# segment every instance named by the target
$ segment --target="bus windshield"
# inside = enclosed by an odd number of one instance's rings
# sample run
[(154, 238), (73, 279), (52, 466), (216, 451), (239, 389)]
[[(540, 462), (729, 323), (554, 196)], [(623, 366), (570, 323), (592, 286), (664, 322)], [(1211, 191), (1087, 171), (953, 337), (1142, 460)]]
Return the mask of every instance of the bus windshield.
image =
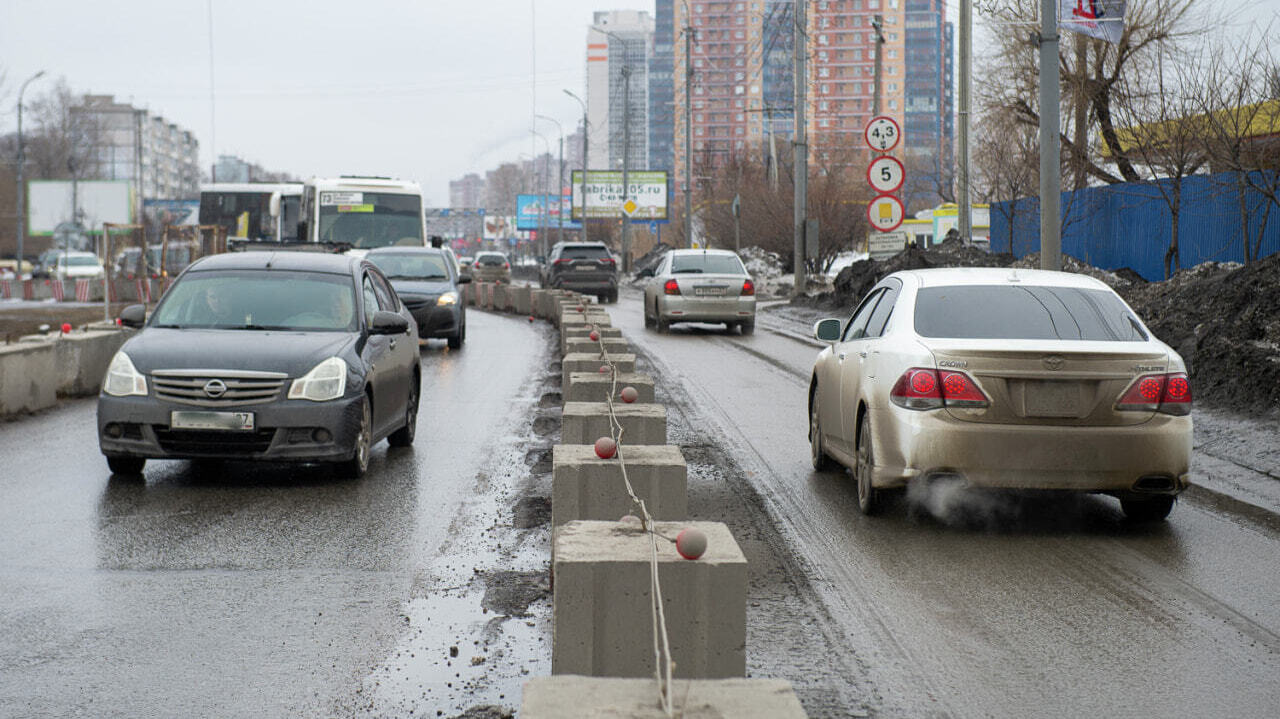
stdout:
[(368, 249), (387, 246), (423, 246), (421, 201), (417, 195), (351, 191), (321, 191), (319, 195), (319, 215), (318, 238), (320, 242), (349, 244), (353, 248)]

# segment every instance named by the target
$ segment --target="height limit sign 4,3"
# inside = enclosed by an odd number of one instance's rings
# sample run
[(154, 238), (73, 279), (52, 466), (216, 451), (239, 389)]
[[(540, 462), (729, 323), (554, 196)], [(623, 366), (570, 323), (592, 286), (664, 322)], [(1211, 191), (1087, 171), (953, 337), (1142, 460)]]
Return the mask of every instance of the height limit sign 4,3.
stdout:
[(905, 168), (898, 159), (885, 153), (892, 151), (901, 141), (901, 128), (893, 118), (886, 116), (878, 116), (871, 119), (864, 130), (864, 138), (869, 148), (878, 155), (869, 164), (867, 174), (868, 182), (877, 195), (867, 206), (867, 216), (870, 226), (882, 232), (892, 231), (902, 223), (905, 213), (905, 208), (901, 200), (894, 195), (903, 185), (905, 178)]

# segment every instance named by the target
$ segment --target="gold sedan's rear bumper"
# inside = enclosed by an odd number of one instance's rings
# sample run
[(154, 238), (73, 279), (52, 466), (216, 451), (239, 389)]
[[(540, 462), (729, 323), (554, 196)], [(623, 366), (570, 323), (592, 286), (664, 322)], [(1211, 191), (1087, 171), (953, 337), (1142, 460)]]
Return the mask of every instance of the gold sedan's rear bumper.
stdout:
[(1092, 427), (977, 423), (953, 419), (943, 411), (915, 411), (894, 406), (871, 410), (876, 468), (872, 483), (877, 487), (903, 486), (912, 479), (945, 476), (961, 477), (974, 487), (1152, 494), (1175, 494), (1188, 488), (1192, 441), (1192, 418), (1157, 414), (1148, 421), (1137, 425)]

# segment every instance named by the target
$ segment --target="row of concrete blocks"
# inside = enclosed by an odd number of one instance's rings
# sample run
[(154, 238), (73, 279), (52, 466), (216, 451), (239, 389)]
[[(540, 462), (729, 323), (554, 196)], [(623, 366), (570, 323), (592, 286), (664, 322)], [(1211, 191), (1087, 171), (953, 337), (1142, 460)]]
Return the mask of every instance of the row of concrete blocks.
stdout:
[[(677, 680), (673, 694), (687, 715), (800, 718), (806, 715), (787, 681), (745, 678), (747, 560), (723, 523), (688, 521), (687, 465), (678, 447), (666, 444), (666, 407), (655, 403), (653, 378), (635, 371), (635, 356), (604, 313), (590, 311), (572, 296), (554, 300), (561, 310), (554, 320), (561, 330), (563, 407), (561, 443), (553, 448), (552, 524), (553, 602), (552, 676), (531, 680), (525, 685), (521, 716), (533, 718), (572, 716), (658, 717), (654, 668), (650, 561), (656, 548), (666, 624)], [(626, 492), (619, 460), (598, 458), (592, 446), (597, 438), (610, 435), (609, 402), (622, 429), (621, 450), (630, 484), (655, 521), (654, 536), (618, 519), (638, 512)], [(673, 540), (682, 529), (699, 528), (708, 538), (707, 551), (695, 561), (678, 555)], [(635, 403), (623, 403), (617, 393), (628, 385), (638, 390)]]
[[(34, 301), (56, 300), (66, 302), (103, 302), (104, 282), (100, 279), (58, 281), (53, 279), (31, 280), (23, 282), (0, 280), (0, 299), (24, 299)], [(129, 280), (118, 279), (112, 282), (112, 302), (156, 302), (171, 283), (171, 279)]]
[(99, 392), (108, 364), (129, 334), (122, 330), (95, 330), (91, 331), (74, 331), (68, 334), (24, 337), (19, 343), (0, 345), (0, 417), (41, 410), (53, 406), (59, 397), (93, 396)]

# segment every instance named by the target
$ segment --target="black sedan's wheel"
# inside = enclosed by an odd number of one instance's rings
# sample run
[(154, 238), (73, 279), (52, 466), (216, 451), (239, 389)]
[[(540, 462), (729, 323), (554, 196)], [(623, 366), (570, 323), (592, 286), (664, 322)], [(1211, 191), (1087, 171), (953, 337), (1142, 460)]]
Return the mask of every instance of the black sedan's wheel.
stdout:
[(125, 476), (136, 476), (141, 474), (144, 468), (146, 462), (146, 458), (128, 457), (118, 457), (108, 456), (106, 459), (109, 468), (113, 474)]
[(870, 417), (863, 417), (859, 435), (857, 451), (857, 462), (855, 471), (859, 508), (862, 513), (869, 516), (876, 514), (880, 511), (882, 503), (881, 492), (872, 485), (872, 476), (875, 464), (872, 443), (872, 431)]
[(352, 458), (343, 462), (339, 466), (339, 471), (345, 476), (356, 478), (363, 477), (368, 469), (372, 443), (372, 432), (371, 403), (367, 395), (362, 398), (361, 421), (360, 427), (355, 440)]
[(407, 402), (405, 424), (387, 437), (391, 447), (406, 447), (413, 444), (416, 432), (416, 426), (419, 402), (419, 382), (416, 377), (414, 383), (410, 390), (410, 395)]
[(1137, 522), (1151, 522), (1163, 520), (1169, 515), (1176, 499), (1171, 496), (1160, 496), (1151, 498), (1135, 499), (1121, 499), (1122, 510), (1128, 519)]
[(835, 462), (827, 456), (823, 447), (819, 415), (819, 402), (816, 390), (810, 405), (809, 437), (811, 448), (811, 460), (814, 470), (825, 471), (835, 468)]
[(465, 341), (465, 325), (463, 325), (456, 334), (447, 338), (447, 346), (453, 350), (461, 349)]

